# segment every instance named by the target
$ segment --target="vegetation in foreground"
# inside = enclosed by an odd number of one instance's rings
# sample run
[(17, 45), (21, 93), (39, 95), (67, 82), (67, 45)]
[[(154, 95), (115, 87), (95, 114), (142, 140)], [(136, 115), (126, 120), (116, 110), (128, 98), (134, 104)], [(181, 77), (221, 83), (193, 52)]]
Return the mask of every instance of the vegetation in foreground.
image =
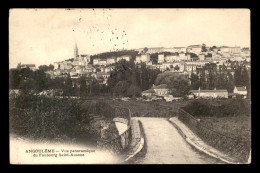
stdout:
[[(118, 135), (118, 132), (112, 120), (115, 116), (114, 109), (104, 101), (88, 102), (90, 103), (82, 105), (82, 103), (78, 101), (70, 99), (60, 99), (41, 97), (30, 95), (22, 95), (16, 98), (10, 99), (9, 107), (9, 111), (10, 133), (20, 136), (36, 140), (58, 141), (69, 142), (82, 142), (94, 145), (96, 145), (98, 141), (104, 140), (108, 140)], [(106, 128), (102, 127), (106, 126)]]
[(215, 131), (219, 132), (228, 136), (243, 140), (251, 141), (251, 106), (250, 100), (243, 99), (239, 99), (217, 100), (197, 100), (182, 108), (198, 119), (200, 119), (200, 122)]

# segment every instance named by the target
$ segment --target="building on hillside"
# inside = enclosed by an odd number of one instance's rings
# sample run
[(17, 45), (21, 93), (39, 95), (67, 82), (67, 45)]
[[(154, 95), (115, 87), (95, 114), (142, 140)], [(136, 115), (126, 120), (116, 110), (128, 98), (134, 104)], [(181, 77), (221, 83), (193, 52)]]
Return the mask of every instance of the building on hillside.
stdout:
[(243, 54), (243, 56), (250, 56), (250, 50), (247, 46), (247, 48), (242, 48), (242, 50), (241, 50)]
[(158, 54), (158, 63), (163, 63), (165, 60), (164, 54)]
[(196, 64), (186, 64), (185, 62), (184, 66), (184, 70), (188, 72), (196, 72), (197, 66)]
[(173, 53), (177, 52), (175, 48), (165, 48), (164, 47), (163, 52), (169, 52)]
[(186, 53), (186, 47), (174, 47), (175, 51), (175, 52), (182, 53)]
[(186, 51), (189, 53), (194, 53), (198, 55), (200, 52), (201, 54), (202, 46), (200, 45), (191, 45), (187, 47)]
[(162, 84), (160, 85), (156, 85), (158, 86), (153, 85), (152, 89), (154, 90), (156, 95), (161, 96), (167, 95), (171, 92), (170, 91), (167, 86), (166, 84)]
[(137, 55), (135, 61), (135, 63), (141, 63), (141, 55)]
[(123, 59), (127, 61), (130, 61), (131, 57), (131, 55), (122, 55), (124, 56), (117, 57), (117, 62), (118, 62)]
[(165, 57), (165, 61), (169, 63), (169, 62), (173, 62), (178, 61), (178, 59), (177, 55), (168, 55)]
[(164, 51), (164, 47), (155, 47), (153, 48), (148, 48), (148, 51), (146, 53), (152, 54), (155, 53), (159, 53)]
[(233, 91), (234, 94), (242, 95), (244, 99), (245, 98), (247, 97), (247, 91), (246, 87), (238, 87), (236, 85)]
[(116, 63), (116, 57), (109, 57), (111, 58), (107, 58), (107, 65), (110, 65)]
[(102, 65), (106, 66), (107, 64), (107, 60), (106, 59), (102, 59), (96, 58), (98, 59), (93, 59), (93, 65)]
[(229, 47), (229, 53), (234, 54), (240, 54), (241, 52), (241, 48), (237, 46), (233, 47)]
[(195, 97), (198, 98), (228, 98), (228, 91), (226, 89), (222, 90), (216, 90), (216, 88), (213, 90), (200, 90), (200, 87), (199, 90), (190, 90), (191, 95), (192, 94), (194, 94)]
[(150, 89), (143, 91), (141, 94), (141, 96), (152, 97), (155, 93), (156, 92), (152, 89)]
[(25, 68), (29, 68), (30, 70), (35, 71), (36, 69), (36, 68), (35, 64), (21, 64), (20, 67), (21, 69)]
[(141, 62), (150, 62), (150, 54), (141, 54)]
[(230, 51), (229, 47), (227, 46), (224, 46), (220, 47), (221, 54), (222, 53), (229, 53)]
[(54, 70), (59, 69), (60, 65), (59, 67), (59, 62), (54, 62), (53, 66), (54, 64)]
[(204, 61), (205, 59), (205, 54), (201, 54), (201, 52), (198, 56), (200, 61)]

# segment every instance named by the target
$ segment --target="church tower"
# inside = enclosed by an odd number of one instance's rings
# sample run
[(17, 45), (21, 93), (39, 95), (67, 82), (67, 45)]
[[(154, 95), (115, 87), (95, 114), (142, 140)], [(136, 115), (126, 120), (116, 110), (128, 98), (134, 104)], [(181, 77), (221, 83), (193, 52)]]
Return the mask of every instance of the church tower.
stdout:
[(74, 53), (74, 58), (77, 58), (78, 56), (78, 51), (77, 44), (75, 44)]

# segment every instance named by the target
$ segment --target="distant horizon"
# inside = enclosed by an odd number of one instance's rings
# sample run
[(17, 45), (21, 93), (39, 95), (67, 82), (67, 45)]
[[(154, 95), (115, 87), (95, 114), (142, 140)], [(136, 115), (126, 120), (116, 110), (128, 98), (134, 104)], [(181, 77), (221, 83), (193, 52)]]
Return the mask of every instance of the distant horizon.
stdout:
[(86, 54), (93, 55), (101, 53), (125, 49), (128, 50), (144, 48), (163, 47), (167, 48), (174, 47), (186, 47), (190, 45), (206, 44), (207, 47), (216, 46), (227, 46), (232, 47), (237, 46), (242, 47), (250, 47), (250, 10), (246, 9), (75, 9), (71, 10), (65, 9), (11, 9), (9, 16), (9, 68), (15, 68), (19, 62), (24, 64), (47, 65), (51, 64), (55, 62), (73, 58), (75, 42), (77, 44), (80, 54)]
[[(208, 44), (202, 43), (205, 44), (206, 46), (206, 47), (210, 47), (214, 46), (219, 47), (225, 46), (230, 47), (240, 47), (241, 49), (244, 48), (249, 48), (250, 50), (250, 46), (246, 47), (237, 45), (235, 46), (223, 45), (219, 45), (221, 46), (215, 45), (208, 46), (206, 45)], [(167, 48), (182, 47), (187, 47), (192, 45), (187, 45), (189, 46), (174, 46), (168, 47), (164, 46), (147, 47), (149, 49), (150, 48)], [(109, 51), (104, 51), (106, 52), (101, 52), (93, 54), (84, 53), (79, 53), (79, 55), (89, 55), (91, 56), (99, 54), (111, 52)], [(47, 65), (47, 66), (51, 64), (52, 64), (52, 66), (54, 62), (52, 62), (49, 64), (35, 64), (35, 66), (38, 67), (42, 65)], [(23, 64), (33, 64), (35, 63), (26, 63), (18, 62), (16, 65), (16, 66), (12, 67), (8, 67), (11, 68), (17, 68), (15, 67), (20, 63)], [(76, 57), (66, 57), (68, 58), (63, 58), (65, 59), (58, 61), (54, 61), (57, 62), (64, 61), (68, 59), (74, 58)], [(147, 46), (145, 46), (140, 48), (124, 49), (128, 51), (130, 50), (139, 49), (145, 48)], [(124, 50), (120, 50), (116, 51), (111, 51), (112, 52), (117, 52), (122, 51)], [(200, 44), (193, 44), (196, 45), (202, 45)], [(80, 50), (78, 51), (80, 52)]]

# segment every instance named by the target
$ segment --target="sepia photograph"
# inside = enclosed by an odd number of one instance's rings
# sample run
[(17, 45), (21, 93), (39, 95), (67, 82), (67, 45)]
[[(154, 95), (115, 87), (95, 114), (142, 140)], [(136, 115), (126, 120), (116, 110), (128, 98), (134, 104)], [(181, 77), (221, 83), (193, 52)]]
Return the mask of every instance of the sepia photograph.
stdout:
[(250, 9), (241, 8), (104, 8), (13, 8), (9, 10), (9, 152), (9, 163), (13, 165), (98, 164), (120, 165), (157, 164), (251, 164), (251, 62)]

